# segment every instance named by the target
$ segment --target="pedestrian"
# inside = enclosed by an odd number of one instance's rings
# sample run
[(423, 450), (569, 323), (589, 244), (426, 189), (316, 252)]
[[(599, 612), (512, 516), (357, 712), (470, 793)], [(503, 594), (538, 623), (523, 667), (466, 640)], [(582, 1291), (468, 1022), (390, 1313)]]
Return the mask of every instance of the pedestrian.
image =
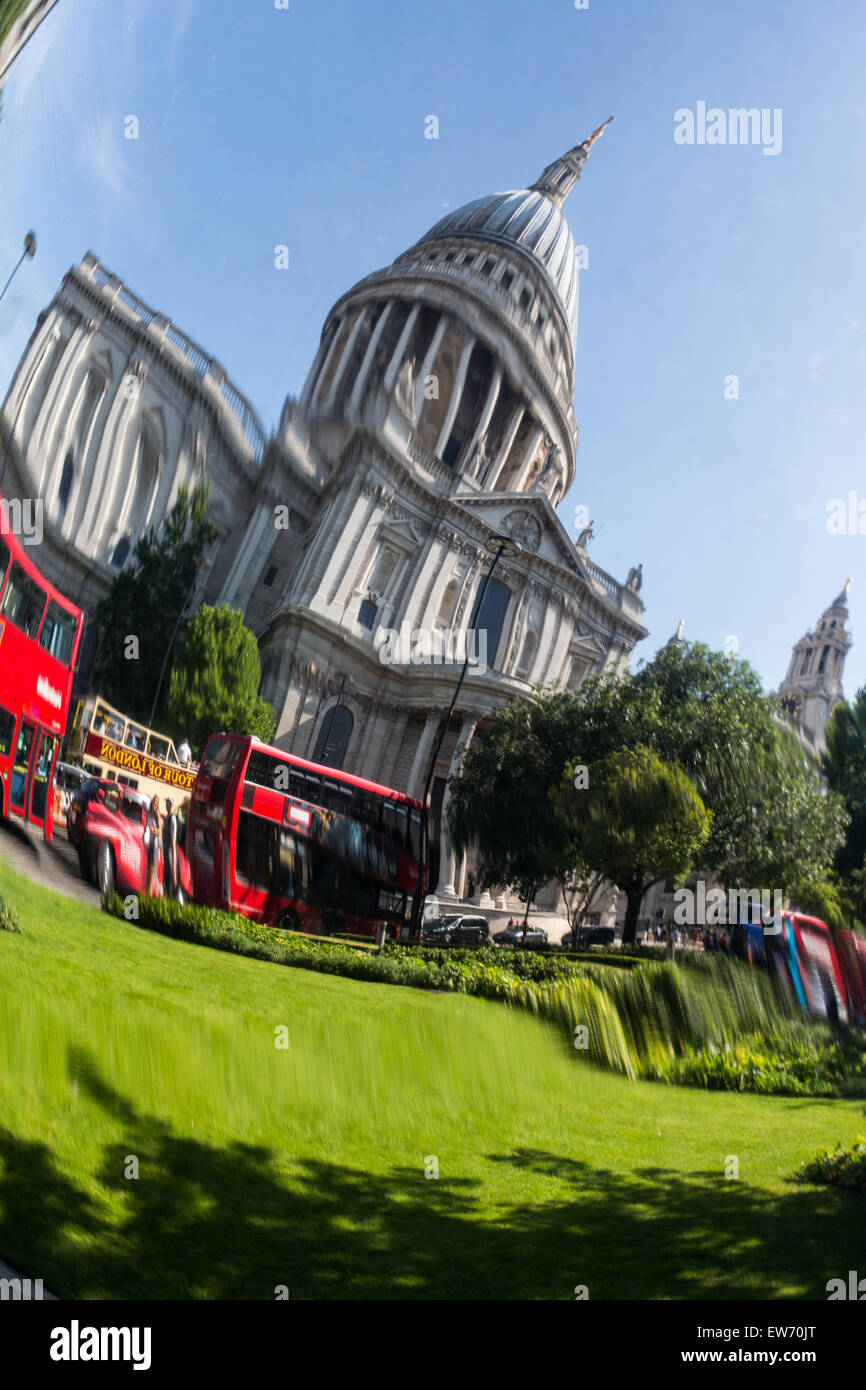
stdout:
[(191, 747), (186, 736), (177, 750), (178, 760), (181, 766), (186, 767), (189, 763), (191, 759)]
[(154, 795), (149, 805), (145, 837), (147, 861), (146, 893), (151, 896), (158, 897), (160, 893), (159, 876), (160, 852), (160, 820), (158, 796)]
[(178, 821), (173, 809), (173, 799), (166, 798), (166, 811), (162, 827), (163, 884), (165, 896), (177, 897), (178, 889), (178, 862), (177, 855)]

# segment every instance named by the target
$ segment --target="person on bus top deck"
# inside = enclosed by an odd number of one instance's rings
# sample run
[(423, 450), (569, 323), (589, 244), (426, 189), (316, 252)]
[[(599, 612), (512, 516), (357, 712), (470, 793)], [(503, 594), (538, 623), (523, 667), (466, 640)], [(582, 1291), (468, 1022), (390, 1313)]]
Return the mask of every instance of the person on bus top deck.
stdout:
[(154, 795), (149, 805), (147, 820), (147, 831), (145, 840), (147, 853), (147, 867), (146, 892), (149, 896), (159, 896), (160, 828), (159, 802), (158, 796)]
[(186, 736), (177, 750), (178, 760), (181, 766), (187, 767), (191, 759), (191, 748)]
[(177, 854), (178, 824), (177, 817), (173, 809), (173, 802), (170, 798), (166, 798), (166, 814), (163, 821), (162, 830), (163, 878), (164, 894), (175, 898), (178, 888), (178, 867)]

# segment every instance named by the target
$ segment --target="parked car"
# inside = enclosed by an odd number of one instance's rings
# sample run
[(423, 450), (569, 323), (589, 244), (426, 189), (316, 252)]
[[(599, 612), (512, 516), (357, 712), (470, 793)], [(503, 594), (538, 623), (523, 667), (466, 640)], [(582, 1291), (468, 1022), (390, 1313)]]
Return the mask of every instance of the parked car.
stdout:
[(489, 923), (485, 917), (463, 914), (448, 914), (424, 923), (421, 932), (421, 941), (430, 944), (450, 945), (454, 944), (479, 945), (489, 940)]
[[(147, 884), (147, 856), (145, 844), (148, 802), (144, 795), (124, 785), (104, 779), (91, 778), (86, 781), (70, 804), (67, 820), (67, 833), (78, 854), (82, 877), (95, 881), (102, 892), (117, 891), (122, 894), (144, 894)], [(188, 862), (182, 848), (184, 833), (181, 824), (178, 835), (178, 856), (179, 898), (183, 901), (191, 895), (191, 878)], [(158, 881), (163, 882), (161, 862)]]
[(584, 948), (595, 945), (611, 946), (614, 942), (615, 936), (615, 929), (611, 927), (591, 926), (580, 930), (567, 933), (561, 940), (560, 944), (563, 949), (569, 949)]
[(535, 946), (547, 944), (548, 940), (547, 931), (537, 926), (528, 926), (524, 934), (522, 922), (512, 926), (507, 927), (493, 935), (493, 940), (497, 945), (520, 946)]

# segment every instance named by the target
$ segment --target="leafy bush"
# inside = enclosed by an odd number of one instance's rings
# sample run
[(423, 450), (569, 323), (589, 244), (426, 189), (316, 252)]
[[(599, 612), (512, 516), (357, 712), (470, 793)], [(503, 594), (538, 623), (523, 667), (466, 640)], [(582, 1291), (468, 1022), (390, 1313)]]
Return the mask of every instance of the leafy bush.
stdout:
[(777, 1030), (770, 1034), (752, 1034), (735, 1043), (720, 1048), (688, 1049), (686, 1055), (666, 1067), (657, 1063), (654, 1069), (655, 1076), (675, 1083), (702, 1086), (706, 1088), (757, 1092), (767, 1094), (822, 1096), (866, 1096), (866, 1054), (860, 1049), (830, 1038), (829, 1028), (825, 1039), (813, 1035), (818, 1026), (793, 1024), (784, 1031)]
[(850, 1150), (845, 1150), (840, 1144), (832, 1152), (823, 1147), (811, 1161), (801, 1164), (795, 1175), (796, 1180), (808, 1183), (827, 1184), (858, 1192), (866, 1191), (866, 1136), (858, 1135)]
[(12, 933), (21, 933), (20, 925), (16, 911), (5, 896), (0, 895), (0, 929)]

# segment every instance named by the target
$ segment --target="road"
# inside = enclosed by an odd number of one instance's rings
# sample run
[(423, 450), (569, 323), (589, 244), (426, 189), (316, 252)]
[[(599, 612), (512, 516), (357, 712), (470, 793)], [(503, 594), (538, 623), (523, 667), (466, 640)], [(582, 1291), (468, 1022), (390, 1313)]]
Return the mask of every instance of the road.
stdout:
[(81, 877), (76, 854), (67, 840), (65, 828), (56, 826), (51, 845), (46, 845), (41, 835), (30, 834), (14, 823), (0, 820), (0, 889), (2, 889), (2, 864), (6, 863), (18, 872), (44, 887), (97, 907), (100, 903), (100, 895), (95, 886), (84, 881)]

